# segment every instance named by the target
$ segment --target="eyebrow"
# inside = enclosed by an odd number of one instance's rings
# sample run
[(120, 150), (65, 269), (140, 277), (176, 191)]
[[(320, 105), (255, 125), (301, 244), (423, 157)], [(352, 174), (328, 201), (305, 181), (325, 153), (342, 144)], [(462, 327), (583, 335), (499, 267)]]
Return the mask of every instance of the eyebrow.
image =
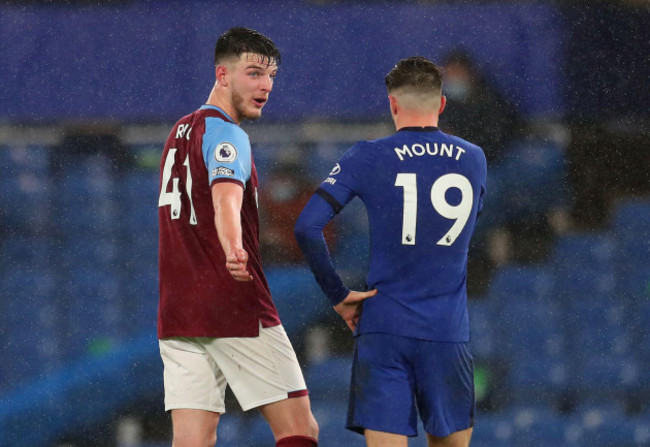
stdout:
[[(248, 69), (259, 69), (264, 70), (269, 69), (272, 65), (267, 66), (264, 64), (260, 64), (252, 63), (244, 68), (245, 70)], [(277, 66), (271, 69), (277, 71)]]

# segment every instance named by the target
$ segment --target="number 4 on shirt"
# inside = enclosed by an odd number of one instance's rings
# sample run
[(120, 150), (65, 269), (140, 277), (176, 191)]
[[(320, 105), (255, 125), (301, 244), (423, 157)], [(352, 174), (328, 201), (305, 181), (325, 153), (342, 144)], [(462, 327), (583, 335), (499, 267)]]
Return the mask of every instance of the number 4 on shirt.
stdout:
[[(170, 216), (172, 220), (179, 219), (181, 214), (181, 209), (182, 205), (181, 198), (181, 193), (179, 190), (179, 178), (171, 178), (173, 166), (175, 162), (175, 155), (178, 148), (170, 148), (168, 152), (163, 170), (162, 181), (162, 186), (159, 198), (159, 207), (170, 206)], [(190, 224), (197, 225), (197, 221), (195, 211), (192, 200), (192, 180), (189, 162), (189, 154), (183, 164), (187, 169), (187, 174), (185, 184), (185, 189), (190, 202), (191, 211), (190, 220)], [(172, 188), (171, 192), (167, 192), (170, 180), (172, 180)]]

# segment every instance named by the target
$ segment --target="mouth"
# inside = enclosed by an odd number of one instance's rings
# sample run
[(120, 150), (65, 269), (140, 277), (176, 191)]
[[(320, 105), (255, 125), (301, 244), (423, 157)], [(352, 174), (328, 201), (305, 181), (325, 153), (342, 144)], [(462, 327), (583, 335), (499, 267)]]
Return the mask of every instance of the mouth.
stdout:
[(266, 102), (267, 100), (267, 98), (261, 97), (259, 98), (253, 98), (253, 101), (257, 107), (262, 108)]

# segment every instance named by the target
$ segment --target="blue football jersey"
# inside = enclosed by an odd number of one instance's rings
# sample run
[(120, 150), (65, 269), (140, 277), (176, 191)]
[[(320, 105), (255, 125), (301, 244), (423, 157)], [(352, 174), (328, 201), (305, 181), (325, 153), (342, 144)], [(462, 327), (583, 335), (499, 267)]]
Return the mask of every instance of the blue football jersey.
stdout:
[[(223, 120), (217, 117), (206, 117), (205, 122), (205, 134), (203, 135), (202, 150), (209, 178), (210, 185), (217, 179), (230, 180), (235, 180), (245, 186), (251, 175), (252, 158), (250, 142), (248, 136), (238, 125)], [(203, 105), (201, 109), (213, 109), (225, 114), (220, 108), (210, 105)]]
[(345, 153), (320, 187), (343, 206), (356, 196), (362, 200), (367, 210), (370, 227), (371, 254), (367, 285), (378, 290), (378, 295), (365, 301), (356, 333), (382, 332), (436, 341), (469, 342), (466, 284), (468, 248), (486, 190), (486, 160), (481, 148), (460, 138), (446, 134), (434, 127), (422, 128), (405, 128), (388, 137), (358, 143)]

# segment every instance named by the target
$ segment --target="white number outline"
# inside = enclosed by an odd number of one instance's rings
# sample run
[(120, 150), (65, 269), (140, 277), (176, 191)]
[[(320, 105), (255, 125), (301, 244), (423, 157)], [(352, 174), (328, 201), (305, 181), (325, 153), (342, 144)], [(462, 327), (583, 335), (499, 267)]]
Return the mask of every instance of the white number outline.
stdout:
[[(175, 155), (178, 148), (170, 148), (167, 155), (163, 169), (162, 182), (158, 205), (159, 207), (170, 206), (170, 218), (173, 220), (180, 219), (182, 203), (181, 200), (181, 193), (178, 186), (180, 178), (171, 178), (173, 165), (175, 164)], [(192, 179), (189, 161), (189, 156), (188, 154), (183, 164), (186, 168), (186, 174), (185, 191), (190, 201), (191, 213), (189, 221), (193, 226), (198, 224), (192, 198)], [(168, 192), (167, 190), (170, 180), (172, 180), (172, 191)]]
[[(443, 246), (451, 246), (461, 234), (471, 214), (474, 200), (473, 188), (470, 181), (463, 175), (451, 172), (440, 177), (433, 183), (430, 193), (430, 198), (434, 210), (444, 218), (456, 221), (436, 244)], [(394, 186), (403, 187), (402, 245), (415, 245), (416, 241), (417, 207), (417, 175), (413, 173), (398, 173)], [(458, 188), (461, 192), (461, 201), (456, 205), (450, 204), (446, 199), (446, 192), (451, 188)]]

